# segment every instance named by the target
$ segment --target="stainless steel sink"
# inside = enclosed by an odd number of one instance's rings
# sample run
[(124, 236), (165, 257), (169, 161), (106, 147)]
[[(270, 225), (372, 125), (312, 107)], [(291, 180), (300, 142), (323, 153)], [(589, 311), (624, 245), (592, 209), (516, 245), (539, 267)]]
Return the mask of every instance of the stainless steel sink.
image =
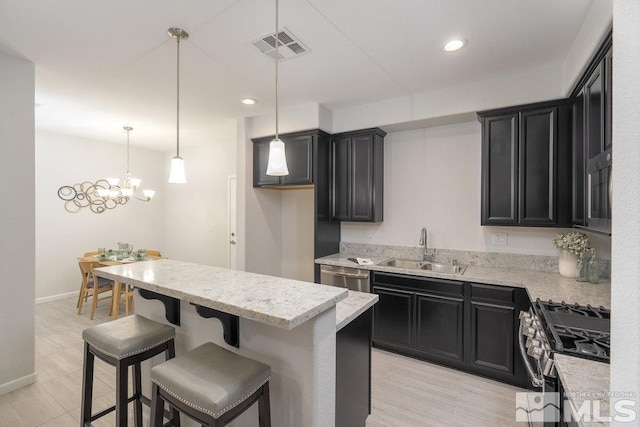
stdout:
[(463, 274), (467, 267), (466, 265), (458, 265), (435, 263), (430, 262), (426, 262), (419, 268), (426, 270), (440, 273), (453, 274)]
[(421, 269), (423, 263), (420, 261), (409, 260), (397, 259), (391, 259), (380, 263), (377, 265), (386, 266), (399, 268), (406, 269)]
[(426, 261), (422, 261), (398, 259), (390, 259), (379, 263), (377, 265), (405, 269), (425, 270), (439, 273), (452, 274), (463, 274), (468, 266), (464, 265), (459, 265), (439, 263)]

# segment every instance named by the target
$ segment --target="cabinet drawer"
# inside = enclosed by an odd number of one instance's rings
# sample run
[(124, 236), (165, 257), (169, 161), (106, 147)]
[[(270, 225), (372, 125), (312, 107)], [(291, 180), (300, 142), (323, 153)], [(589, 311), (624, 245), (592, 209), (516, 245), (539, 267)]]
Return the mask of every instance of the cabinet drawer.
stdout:
[(404, 289), (416, 291), (427, 291), (439, 294), (448, 295), (462, 296), (464, 292), (463, 282), (441, 279), (429, 279), (390, 273), (374, 273), (374, 284), (385, 285), (389, 285)]
[(471, 299), (476, 300), (481, 300), (501, 302), (510, 304), (514, 304), (515, 300), (515, 295), (516, 289), (511, 287), (482, 284), (474, 283), (470, 284)]

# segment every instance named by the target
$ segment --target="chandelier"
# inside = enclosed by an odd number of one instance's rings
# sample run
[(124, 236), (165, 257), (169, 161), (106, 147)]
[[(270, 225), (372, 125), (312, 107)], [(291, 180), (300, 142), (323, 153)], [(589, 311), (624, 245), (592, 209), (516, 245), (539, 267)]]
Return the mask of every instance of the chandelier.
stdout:
[(130, 147), (129, 132), (134, 129), (128, 125), (123, 127), (127, 134), (127, 165), (125, 177), (121, 185), (119, 178), (114, 178), (100, 179), (95, 182), (86, 181), (79, 184), (70, 185), (60, 187), (58, 191), (58, 197), (65, 201), (65, 209), (69, 212), (74, 213), (88, 206), (93, 213), (101, 213), (120, 205), (126, 204), (131, 198), (135, 198), (139, 200), (149, 202), (155, 194), (155, 191), (147, 189), (142, 190), (143, 196), (136, 194), (142, 180), (131, 177), (130, 168)]

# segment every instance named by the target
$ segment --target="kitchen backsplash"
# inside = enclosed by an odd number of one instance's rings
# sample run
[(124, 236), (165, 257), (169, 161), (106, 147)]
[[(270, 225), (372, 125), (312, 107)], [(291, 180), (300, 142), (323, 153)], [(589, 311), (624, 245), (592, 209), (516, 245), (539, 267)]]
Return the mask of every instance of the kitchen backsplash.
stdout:
[[(461, 264), (538, 271), (551, 272), (558, 272), (558, 257), (550, 256), (519, 254), (441, 249), (436, 249), (435, 261), (450, 263), (454, 258)], [(407, 259), (422, 259), (423, 247), (379, 245), (345, 242), (340, 243), (340, 253), (352, 254), (360, 256), (376, 256)], [(610, 278), (610, 260), (599, 259), (600, 277)]]

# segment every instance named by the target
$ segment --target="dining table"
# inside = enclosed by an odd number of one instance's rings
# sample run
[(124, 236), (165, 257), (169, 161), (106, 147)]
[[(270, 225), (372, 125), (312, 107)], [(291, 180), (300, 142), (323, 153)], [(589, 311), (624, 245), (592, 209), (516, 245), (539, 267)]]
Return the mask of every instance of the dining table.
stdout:
[[(115, 256), (111, 256), (106, 259), (102, 259), (97, 255), (86, 256), (78, 258), (79, 261), (97, 262), (102, 266), (112, 266), (132, 263), (150, 261), (164, 258), (160, 256), (150, 255), (147, 254), (144, 259), (138, 260), (133, 256), (119, 260), (117, 260)], [(112, 306), (111, 310), (113, 321), (119, 318), (119, 305), (123, 290), (121, 282), (115, 281), (114, 282), (112, 301)]]

